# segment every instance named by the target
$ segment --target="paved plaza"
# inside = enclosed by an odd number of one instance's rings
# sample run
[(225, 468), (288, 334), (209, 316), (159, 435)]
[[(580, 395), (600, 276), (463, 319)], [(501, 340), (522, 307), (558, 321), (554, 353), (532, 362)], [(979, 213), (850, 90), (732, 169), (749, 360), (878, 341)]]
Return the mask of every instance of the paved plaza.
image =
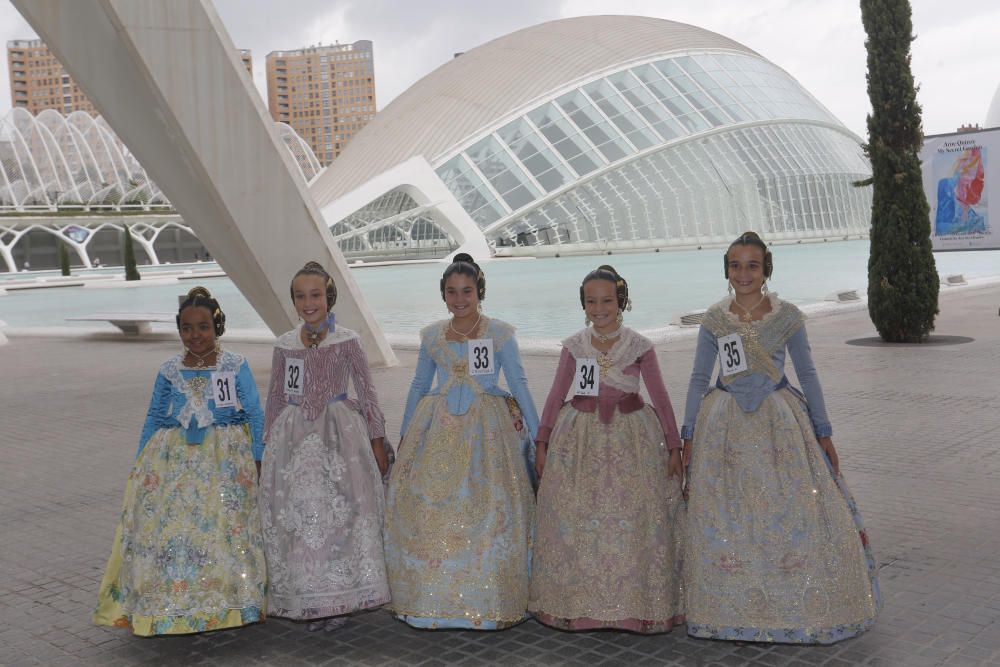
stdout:
[[(831, 647), (758, 646), (688, 639), (681, 627), (666, 635), (646, 637), (614, 632), (572, 634), (550, 630), (533, 621), (500, 633), (414, 631), (380, 610), (356, 617), (343, 630), (311, 634), (301, 625), (274, 619), (249, 628), (204, 635), (142, 639), (121, 630), (91, 626), (90, 617), (112, 540), (122, 496), (158, 365), (178, 348), (177, 342), (116, 336), (88, 338), (13, 336), (0, 353), (0, 665), (423, 665), (541, 665), (868, 666), (1000, 665), (1000, 347), (1000, 287), (945, 293), (936, 334), (974, 338), (967, 344), (892, 347), (847, 345), (846, 341), (875, 335), (865, 310), (815, 319), (808, 328), (845, 474), (859, 503), (879, 562), (885, 607), (872, 632)], [(398, 367), (374, 372), (390, 433), (397, 432), (417, 354), (404, 350)], [(657, 347), (665, 378), (680, 419), (696, 340), (690, 337)], [(533, 354), (525, 361), (537, 406), (544, 401), (558, 357)], [(266, 344), (230, 344), (248, 357), (260, 387), (267, 385), (272, 350)]]

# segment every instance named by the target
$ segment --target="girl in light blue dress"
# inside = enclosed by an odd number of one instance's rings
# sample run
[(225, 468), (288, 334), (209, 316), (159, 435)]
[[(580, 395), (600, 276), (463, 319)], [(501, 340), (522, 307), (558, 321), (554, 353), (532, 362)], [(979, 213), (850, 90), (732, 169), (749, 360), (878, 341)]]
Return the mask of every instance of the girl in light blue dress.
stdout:
[[(684, 571), (688, 634), (698, 637), (739, 641), (828, 644), (856, 635), (873, 626), (880, 604), (875, 562), (857, 507), (842, 476), (818, 376), (812, 360), (802, 312), (765, 288), (774, 266), (771, 252), (757, 234), (748, 231), (731, 244), (725, 256), (725, 270), (733, 295), (708, 309), (702, 320), (681, 435), (689, 468), (688, 547)], [(786, 355), (792, 360), (802, 392), (791, 386), (784, 372)], [(717, 362), (719, 370), (713, 388), (708, 385)]]
[[(388, 487), (385, 546), (392, 610), (404, 622), (419, 628), (501, 629), (522, 621), (526, 614), (534, 507), (531, 476), (532, 444), (539, 420), (526, 381), (512, 326), (481, 314), (480, 304), (485, 295), (485, 276), (469, 255), (462, 253), (446, 270), (439, 286), (452, 317), (423, 329), (418, 362), (404, 413), (401, 442)], [(501, 371), (511, 392), (498, 385)]]

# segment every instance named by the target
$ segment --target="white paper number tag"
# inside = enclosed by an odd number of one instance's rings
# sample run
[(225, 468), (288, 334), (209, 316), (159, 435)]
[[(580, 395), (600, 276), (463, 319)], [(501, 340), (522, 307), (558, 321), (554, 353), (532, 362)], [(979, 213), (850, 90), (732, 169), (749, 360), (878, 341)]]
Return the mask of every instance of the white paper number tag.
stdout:
[(599, 396), (600, 376), (599, 367), (596, 358), (578, 358), (576, 361), (576, 370), (573, 387), (575, 395), (584, 396)]
[(490, 337), (485, 339), (473, 339), (468, 341), (468, 364), (469, 374), (473, 376), (480, 375), (489, 375), (493, 373), (495, 369), (495, 363), (493, 353), (493, 341)]
[(303, 395), (304, 387), (304, 360), (300, 358), (287, 357), (286, 362), (284, 376), (284, 388), (286, 395), (293, 396), (299, 396)]
[(746, 356), (740, 335), (737, 332), (729, 335), (717, 338), (721, 372), (724, 377), (748, 370)]
[(237, 407), (236, 400), (236, 385), (235, 374), (230, 371), (227, 372), (217, 371), (211, 374), (212, 397), (216, 408), (231, 407)]

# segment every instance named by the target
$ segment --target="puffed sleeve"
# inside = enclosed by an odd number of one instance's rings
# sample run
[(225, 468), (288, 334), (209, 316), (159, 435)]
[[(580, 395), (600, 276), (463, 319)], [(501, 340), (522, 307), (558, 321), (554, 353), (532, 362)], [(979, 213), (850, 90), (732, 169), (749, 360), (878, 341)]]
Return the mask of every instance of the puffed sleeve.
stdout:
[(283, 390), (285, 367), (285, 351), (279, 347), (273, 349), (271, 372), (268, 390), (264, 424), (264, 438), (266, 442), (269, 438), (271, 429), (275, 421), (287, 405), (287, 396)]
[(499, 365), (503, 371), (509, 390), (519, 405), (528, 432), (533, 440), (538, 432), (539, 420), (536, 408), (527, 385), (527, 381), (519, 353), (519, 348), (515, 337), (511, 336), (502, 346), (498, 355)]
[(436, 365), (427, 347), (426, 342), (422, 340), (415, 373), (408, 394), (401, 427), (401, 441), (405, 435), (413, 412), (420, 399), (428, 393), (431, 387), (436, 370)]
[(158, 373), (155, 382), (147, 414), (140, 437), (138, 450), (136, 456), (138, 458), (149, 439), (161, 424), (168, 418), (171, 400), (171, 385), (169, 381), (162, 373)]
[(663, 380), (655, 350), (651, 347), (639, 359), (640, 373), (645, 384), (651, 400), (656, 410), (665, 438), (668, 449), (681, 448), (681, 442), (671, 401)]
[(546, 400), (537, 434), (536, 441), (548, 443), (556, 420), (566, 398), (569, 388), (573, 381), (575, 369), (575, 360), (568, 348), (563, 347), (554, 379)]
[(385, 436), (385, 419), (379, 405), (366, 354), (359, 338), (353, 338), (345, 343), (347, 346), (346, 351), (350, 360), (353, 382), (358, 398), (361, 411), (367, 422), (369, 430), (369, 437), (373, 439)]
[(257, 387), (248, 363), (244, 360), (236, 376), (237, 392), (243, 411), (247, 414), (251, 428), (253, 459), (261, 462), (265, 446), (264, 435), (264, 414), (261, 404)]
[(787, 347), (801, 387), (806, 399), (809, 416), (816, 436), (821, 437), (832, 436), (833, 430), (827, 414), (821, 385), (811, 355), (811, 350), (804, 324), (787, 342)]
[(717, 339), (703, 325), (699, 330), (695, 357), (687, 395), (684, 420), (681, 432), (682, 439), (692, 439), (694, 428), (700, 406), (708, 387), (718, 354), (718, 346)]

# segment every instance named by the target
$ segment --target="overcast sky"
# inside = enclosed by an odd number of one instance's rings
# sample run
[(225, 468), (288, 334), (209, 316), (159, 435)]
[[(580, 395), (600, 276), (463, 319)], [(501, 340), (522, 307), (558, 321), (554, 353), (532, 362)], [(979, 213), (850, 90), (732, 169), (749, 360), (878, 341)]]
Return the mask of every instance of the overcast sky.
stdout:
[[(462, 51), (523, 27), (564, 17), (607, 13), (645, 15), (688, 23), (725, 35), (751, 48), (789, 72), (853, 131), (866, 136), (865, 118), (869, 108), (866, 87), (866, 54), (858, 0), (555, 0), (216, 0), (215, 4), (236, 46), (253, 50), (255, 83), (265, 100), (264, 55), (273, 50), (288, 50), (316, 44), (371, 39), (374, 44), (378, 110), (383, 108), (409, 86)], [(993, 0), (912, 0), (914, 25), (913, 62), (926, 134), (951, 132), (964, 123), (983, 123), (1000, 79), (996, 49), (1000, 39), (1000, 2)], [(0, 0), (0, 35), (5, 40), (36, 36), (8, 0)], [(10, 109), (10, 88), (5, 57), (0, 66), (0, 114)]]

